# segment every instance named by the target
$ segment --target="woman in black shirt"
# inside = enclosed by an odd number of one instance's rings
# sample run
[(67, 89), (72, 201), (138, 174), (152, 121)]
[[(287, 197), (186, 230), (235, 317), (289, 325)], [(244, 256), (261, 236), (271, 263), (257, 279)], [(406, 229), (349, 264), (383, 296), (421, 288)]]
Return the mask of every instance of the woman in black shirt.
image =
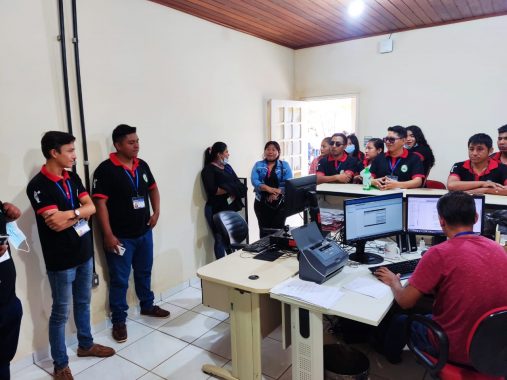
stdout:
[(425, 180), (426, 180), (432, 167), (434, 166), (435, 162), (435, 158), (431, 148), (427, 142), (424, 135), (422, 131), (418, 126), (413, 125), (406, 128), (407, 132), (406, 144), (406, 148), (411, 152), (416, 154), (421, 160), (424, 168)]
[(245, 207), (240, 199), (246, 195), (246, 186), (241, 183), (233, 169), (228, 163), (229, 154), (226, 143), (221, 142), (215, 142), (212, 147), (206, 149), (204, 155), (204, 167), (201, 173), (201, 176), (207, 196), (207, 201), (205, 207), (205, 217), (214, 235), (215, 240), (214, 247), (215, 258), (219, 259), (225, 256), (225, 248), (220, 234), (216, 228), (213, 219), (213, 215), (219, 212), (229, 210), (238, 211)]

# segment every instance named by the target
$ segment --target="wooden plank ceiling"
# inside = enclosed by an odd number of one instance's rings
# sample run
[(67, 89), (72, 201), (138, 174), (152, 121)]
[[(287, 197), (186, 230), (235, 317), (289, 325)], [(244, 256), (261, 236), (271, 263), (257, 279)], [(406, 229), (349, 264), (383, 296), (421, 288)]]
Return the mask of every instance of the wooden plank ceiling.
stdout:
[(347, 13), (348, 6), (352, 0), (150, 0), (158, 3), (218, 24), (291, 48), (297, 49), (406, 30), (507, 14), (507, 0), (364, 0), (365, 10), (358, 18), (351, 18)]

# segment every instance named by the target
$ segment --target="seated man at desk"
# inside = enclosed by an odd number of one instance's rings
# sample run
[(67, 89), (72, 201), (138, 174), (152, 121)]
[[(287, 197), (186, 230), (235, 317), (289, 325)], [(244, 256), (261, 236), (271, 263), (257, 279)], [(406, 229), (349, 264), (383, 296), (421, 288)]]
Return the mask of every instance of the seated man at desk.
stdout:
[(470, 193), (483, 194), (507, 195), (507, 166), (489, 157), (492, 152), (492, 140), (490, 136), (483, 133), (472, 135), (468, 141), (468, 151), (469, 159), (463, 162), (455, 163), (451, 169), (448, 179), (447, 186), (449, 190), (453, 191), (457, 190), (466, 191)]
[[(468, 335), (474, 324), (483, 314), (494, 308), (507, 305), (507, 256), (503, 248), (495, 242), (472, 232), (473, 225), (478, 218), (473, 198), (464, 192), (459, 191), (448, 193), (440, 198), (437, 204), (439, 223), (449, 240), (430, 248), (418, 264), (407, 285), (403, 287), (398, 276), (383, 266), (374, 273), (379, 279), (391, 287), (396, 301), (401, 308), (406, 309), (413, 307), (424, 294), (434, 294), (433, 314), (431, 318), (443, 328), (449, 339), (449, 360), (457, 363), (468, 364), (468, 355), (466, 351)], [(391, 346), (391, 356), (396, 349), (400, 356), (406, 341), (404, 331), (406, 315), (399, 315), (390, 326), (386, 340)], [(436, 353), (425, 329), (421, 324), (414, 324), (412, 331), (417, 337), (416, 346), (429, 354)]]
[(499, 151), (490, 155), (490, 158), (500, 163), (507, 164), (507, 124), (499, 128), (498, 129), (498, 137), (497, 144)]
[(351, 183), (354, 176), (358, 174), (363, 168), (362, 163), (357, 160), (357, 159), (347, 155), (345, 148), (347, 144), (347, 137), (341, 133), (336, 133), (332, 135), (330, 143), (330, 153), (328, 156), (321, 159), (317, 167), (317, 184), (326, 183)]
[(406, 142), (407, 133), (405, 128), (401, 126), (388, 127), (388, 135), (383, 139), (388, 151), (383, 155), (377, 156), (371, 165), (370, 170), (372, 177), (372, 185), (382, 190), (401, 188), (406, 189), (421, 187), (425, 177), (423, 165), (419, 157), (413, 153), (409, 152), (404, 146)]

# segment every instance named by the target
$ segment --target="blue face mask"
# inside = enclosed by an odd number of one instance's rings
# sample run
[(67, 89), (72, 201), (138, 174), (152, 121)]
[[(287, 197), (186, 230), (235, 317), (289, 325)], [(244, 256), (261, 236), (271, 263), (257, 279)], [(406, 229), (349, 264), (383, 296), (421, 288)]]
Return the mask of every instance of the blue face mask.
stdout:
[(345, 149), (346, 153), (349, 154), (353, 154), (355, 150), (355, 146), (353, 145), (347, 145)]

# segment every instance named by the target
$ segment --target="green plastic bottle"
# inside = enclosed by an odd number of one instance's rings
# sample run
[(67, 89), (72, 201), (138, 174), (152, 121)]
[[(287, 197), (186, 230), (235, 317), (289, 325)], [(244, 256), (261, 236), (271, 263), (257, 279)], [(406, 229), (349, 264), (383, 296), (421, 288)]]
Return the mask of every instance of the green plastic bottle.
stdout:
[(362, 171), (363, 185), (363, 190), (370, 190), (371, 188), (371, 174), (368, 166)]

